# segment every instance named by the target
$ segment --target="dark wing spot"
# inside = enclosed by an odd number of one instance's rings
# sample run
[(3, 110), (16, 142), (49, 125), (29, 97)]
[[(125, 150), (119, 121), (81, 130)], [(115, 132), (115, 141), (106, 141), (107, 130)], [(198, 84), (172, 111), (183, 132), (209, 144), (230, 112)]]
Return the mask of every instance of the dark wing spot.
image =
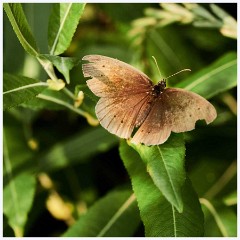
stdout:
[(200, 110), (200, 107), (197, 109)]
[(105, 67), (105, 65), (102, 65), (102, 67)]
[(114, 119), (116, 116), (117, 115), (114, 115)]
[(123, 123), (123, 120), (121, 120), (121, 123)]

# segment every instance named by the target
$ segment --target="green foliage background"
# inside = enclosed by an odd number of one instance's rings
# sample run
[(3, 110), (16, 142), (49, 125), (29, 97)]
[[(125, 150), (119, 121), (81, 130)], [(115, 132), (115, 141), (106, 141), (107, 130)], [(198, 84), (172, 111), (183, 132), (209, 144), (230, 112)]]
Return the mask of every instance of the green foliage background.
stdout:
[[(236, 36), (235, 4), (155, 4), (151, 3), (133, 4), (45, 4), (7, 4), (2, 4), (5, 11), (3, 21), (3, 109), (3, 150), (4, 154), (3, 173), (3, 236), (10, 236), (138, 236), (208, 236), (237, 236), (237, 222), (236, 209), (237, 199), (236, 172), (237, 148), (236, 87), (237, 83)], [(151, 56), (154, 55), (158, 62), (162, 76), (168, 76), (184, 68), (190, 68), (193, 72), (180, 74), (168, 80), (168, 86), (176, 86), (195, 92), (210, 100), (218, 112), (218, 118), (208, 126), (199, 121), (195, 130), (182, 134), (172, 134), (168, 141), (162, 145), (151, 147), (133, 145), (112, 135), (97, 124), (94, 109), (97, 99), (86, 86), (81, 69), (81, 58), (88, 54), (99, 54), (120, 59), (142, 70), (156, 83), (160, 78)], [(82, 98), (77, 96), (80, 90), (85, 94), (81, 106), (75, 106)], [(224, 9), (231, 10), (229, 15)]]

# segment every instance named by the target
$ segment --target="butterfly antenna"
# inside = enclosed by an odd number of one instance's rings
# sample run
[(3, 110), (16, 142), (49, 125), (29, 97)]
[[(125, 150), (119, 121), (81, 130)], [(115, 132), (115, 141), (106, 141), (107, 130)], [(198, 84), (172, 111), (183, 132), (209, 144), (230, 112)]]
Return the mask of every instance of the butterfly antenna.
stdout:
[(180, 73), (186, 71), (192, 71), (189, 69), (184, 69), (182, 70), (177, 72), (165, 78), (165, 80)]
[(159, 68), (155, 57), (153, 55), (152, 58), (153, 58), (159, 72), (161, 79), (162, 77), (162, 76)]

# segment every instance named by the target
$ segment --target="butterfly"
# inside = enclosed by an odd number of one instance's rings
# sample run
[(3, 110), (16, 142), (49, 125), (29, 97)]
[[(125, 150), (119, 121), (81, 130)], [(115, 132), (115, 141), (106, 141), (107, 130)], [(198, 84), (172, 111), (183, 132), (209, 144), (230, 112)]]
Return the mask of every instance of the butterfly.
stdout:
[(90, 79), (86, 82), (89, 88), (94, 94), (100, 98), (95, 107), (96, 115), (101, 125), (111, 133), (125, 139), (131, 138), (131, 142), (135, 144), (142, 143), (146, 145), (158, 145), (164, 143), (168, 138), (172, 132), (178, 133), (193, 130), (197, 120), (205, 119), (207, 124), (211, 123), (217, 116), (216, 110), (212, 104), (198, 94), (179, 88), (166, 88), (166, 80), (159, 81), (155, 86), (147, 75), (128, 64), (113, 58), (99, 55), (87, 55), (82, 58), (89, 63), (82, 64), (83, 76)]

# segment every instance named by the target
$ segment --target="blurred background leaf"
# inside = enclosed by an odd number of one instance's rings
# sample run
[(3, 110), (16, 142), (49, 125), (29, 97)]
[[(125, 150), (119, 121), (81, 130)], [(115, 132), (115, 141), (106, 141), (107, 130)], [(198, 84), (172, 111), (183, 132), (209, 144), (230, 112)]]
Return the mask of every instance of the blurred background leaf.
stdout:
[[(4, 214), (8, 217), (8, 222), (14, 231), (16, 237), (22, 237), (24, 234), (24, 228), (28, 218), (28, 213), (32, 205), (33, 200), (36, 186), (36, 179), (33, 175), (26, 173), (21, 174), (15, 177), (8, 171), (8, 177), (10, 178), (9, 183), (4, 189), (3, 193), (4, 199), (4, 206), (3, 210)], [(5, 153), (5, 164), (7, 165), (6, 160), (7, 162), (7, 157)]]
[(178, 87), (187, 89), (187, 90), (195, 92), (208, 99), (216, 95), (229, 89), (231, 89), (237, 85), (237, 58), (236, 53), (228, 53), (212, 64), (199, 72), (193, 75), (187, 79), (176, 85)]
[(201, 204), (202, 204), (205, 217), (205, 222), (204, 226), (205, 230), (205, 235), (208, 236), (215, 236), (222, 237), (220, 236), (229, 237), (236, 237), (237, 229), (237, 221), (236, 216), (231, 208), (228, 208), (221, 203), (220, 202), (216, 202), (212, 203), (208, 201), (205, 199), (201, 199)]
[(126, 190), (116, 191), (116, 190), (111, 192), (106, 196), (98, 201), (90, 208), (88, 212), (79, 219), (63, 236), (66, 237), (126, 237), (133, 234), (136, 230), (138, 225), (140, 222), (139, 214), (135, 197), (130, 190)]

